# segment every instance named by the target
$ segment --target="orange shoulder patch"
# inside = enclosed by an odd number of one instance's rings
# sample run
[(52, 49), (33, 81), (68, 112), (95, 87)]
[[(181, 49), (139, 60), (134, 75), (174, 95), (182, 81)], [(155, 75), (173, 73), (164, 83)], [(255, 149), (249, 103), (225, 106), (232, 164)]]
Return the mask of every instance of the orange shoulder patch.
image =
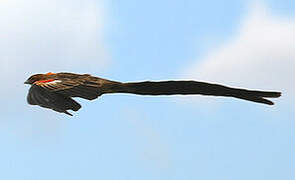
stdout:
[(49, 72), (44, 75), (55, 75), (56, 73)]

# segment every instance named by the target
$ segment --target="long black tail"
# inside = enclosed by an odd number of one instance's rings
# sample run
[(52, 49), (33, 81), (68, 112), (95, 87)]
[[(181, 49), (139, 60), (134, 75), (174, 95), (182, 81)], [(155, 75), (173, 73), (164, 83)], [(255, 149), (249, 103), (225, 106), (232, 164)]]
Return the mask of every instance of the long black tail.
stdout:
[(271, 101), (264, 98), (276, 98), (281, 96), (281, 93), (279, 92), (262, 91), (241, 89), (228, 87), (221, 85), (202, 82), (192, 81), (167, 81), (153, 82), (147, 81), (145, 82), (123, 83), (114, 83), (110, 88), (112, 89), (105, 93), (129, 93), (141, 95), (194, 95), (192, 94), (215, 96), (220, 96), (233, 97), (250, 101), (271, 105), (275, 104)]

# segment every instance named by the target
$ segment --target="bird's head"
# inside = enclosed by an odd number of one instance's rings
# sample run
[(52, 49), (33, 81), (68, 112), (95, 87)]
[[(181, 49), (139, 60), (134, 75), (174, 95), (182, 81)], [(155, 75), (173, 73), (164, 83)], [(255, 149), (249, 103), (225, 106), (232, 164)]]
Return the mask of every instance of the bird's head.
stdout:
[(24, 83), (25, 84), (29, 84), (31, 85), (38, 81), (48, 80), (53, 78), (54, 75), (55, 77), (55, 73), (48, 73), (46, 74), (36, 74), (29, 77)]

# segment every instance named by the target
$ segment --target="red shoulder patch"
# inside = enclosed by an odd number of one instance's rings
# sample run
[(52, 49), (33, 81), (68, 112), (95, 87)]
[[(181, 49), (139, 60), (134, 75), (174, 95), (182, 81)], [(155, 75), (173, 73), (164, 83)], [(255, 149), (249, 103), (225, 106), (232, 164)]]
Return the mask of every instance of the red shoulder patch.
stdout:
[(56, 73), (49, 72), (44, 75), (55, 75)]
[(53, 82), (54, 80), (55, 79), (50, 79), (48, 80), (42, 80), (34, 82), (34, 84), (40, 84), (44, 83)]

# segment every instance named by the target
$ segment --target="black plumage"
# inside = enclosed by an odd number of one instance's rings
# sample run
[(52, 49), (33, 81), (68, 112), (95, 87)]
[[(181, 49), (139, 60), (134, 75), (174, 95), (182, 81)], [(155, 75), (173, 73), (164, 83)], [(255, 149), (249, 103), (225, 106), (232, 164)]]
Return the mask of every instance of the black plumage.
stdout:
[(25, 83), (32, 85), (29, 91), (27, 98), (28, 103), (32, 105), (38, 105), (45, 108), (49, 108), (55, 111), (64, 113), (71, 115), (68, 110), (78, 111), (81, 107), (81, 105), (71, 98), (74, 97), (78, 97), (90, 100), (95, 99), (103, 94), (112, 93), (128, 93), (142, 95), (200, 95), (217, 96), (232, 97), (269, 105), (273, 105), (274, 103), (266, 98), (276, 98), (281, 96), (281, 92), (250, 90), (237, 88), (233, 88), (217, 84), (213, 84), (204, 82), (190, 81), (168, 81), (150, 82), (152, 81), (139, 82), (123, 83), (100, 78), (85, 74), (63, 73), (48, 73), (46, 74), (37, 74), (30, 77)]

